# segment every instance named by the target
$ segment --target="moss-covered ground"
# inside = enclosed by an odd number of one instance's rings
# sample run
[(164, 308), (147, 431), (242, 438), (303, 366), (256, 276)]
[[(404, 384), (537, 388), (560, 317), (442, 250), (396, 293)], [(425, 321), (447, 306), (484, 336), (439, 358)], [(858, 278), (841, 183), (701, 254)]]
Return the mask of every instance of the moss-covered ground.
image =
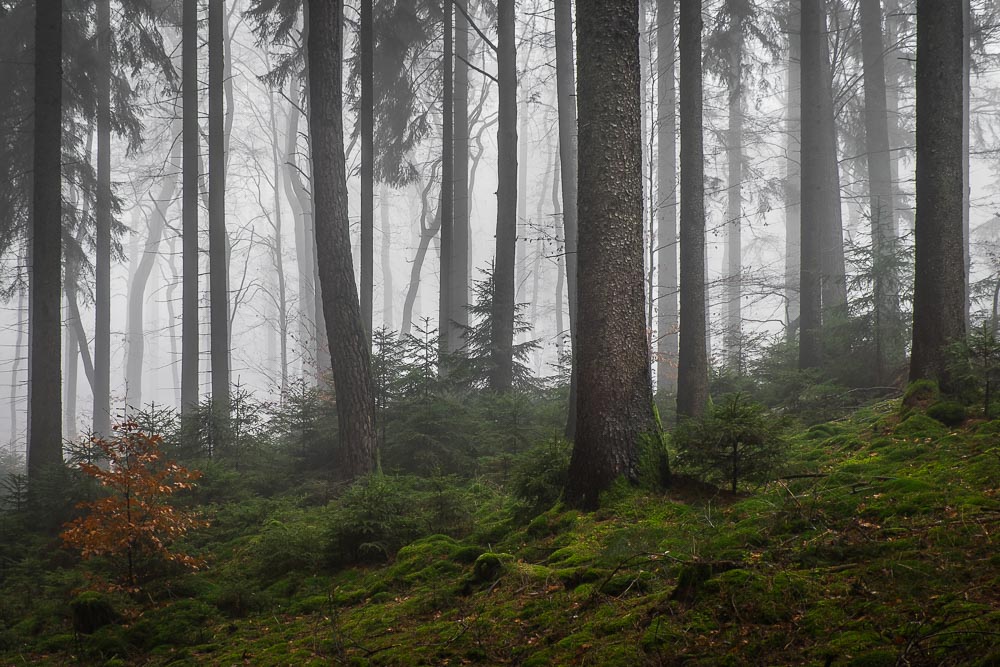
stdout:
[(211, 564), (204, 571), (163, 578), (137, 596), (109, 596), (108, 623), (88, 634), (74, 630), (71, 604), (85, 584), (81, 567), (50, 544), (42, 557), (7, 567), (30, 568), (9, 579), (0, 599), (0, 664), (213, 665), (865, 665), (1000, 665), (1000, 422), (980, 422), (949, 428), (917, 411), (901, 421), (899, 404), (887, 401), (836, 422), (815, 426), (793, 437), (791, 461), (779, 480), (739, 494), (722, 493), (682, 478), (663, 495), (619, 485), (607, 494), (599, 511), (586, 514), (558, 505), (532, 518), (511, 512), (500, 485), (482, 480), (463, 488), (462, 507), (469, 515), (467, 530), (419, 536), (383, 563), (349, 567), (330, 567), (327, 547), (330, 513), (302, 495), (211, 506), (212, 527), (188, 541)]

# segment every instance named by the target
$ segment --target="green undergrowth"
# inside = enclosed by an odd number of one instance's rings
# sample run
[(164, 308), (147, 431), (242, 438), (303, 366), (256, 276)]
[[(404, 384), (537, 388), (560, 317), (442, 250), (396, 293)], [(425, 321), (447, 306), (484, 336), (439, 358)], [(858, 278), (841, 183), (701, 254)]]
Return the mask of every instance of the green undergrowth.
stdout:
[[(188, 541), (210, 563), (206, 570), (154, 583), (142, 596), (79, 599), (87, 571), (44, 544), (43, 555), (17, 563), (21, 576), (9, 576), (0, 599), (0, 664), (303, 665), (982, 665), (1000, 665), (1000, 421), (947, 426), (919, 409), (889, 401), (792, 435), (789, 461), (780, 479), (734, 494), (681, 478), (663, 495), (619, 484), (606, 493), (599, 510), (588, 514), (566, 507), (536, 480), (519, 503), (509, 495), (518, 482), (385, 478), (369, 481), (329, 504), (306, 493), (209, 507), (212, 527)], [(74, 631), (74, 612), (95, 614), (86, 632)], [(555, 501), (538, 510), (539, 498)]]

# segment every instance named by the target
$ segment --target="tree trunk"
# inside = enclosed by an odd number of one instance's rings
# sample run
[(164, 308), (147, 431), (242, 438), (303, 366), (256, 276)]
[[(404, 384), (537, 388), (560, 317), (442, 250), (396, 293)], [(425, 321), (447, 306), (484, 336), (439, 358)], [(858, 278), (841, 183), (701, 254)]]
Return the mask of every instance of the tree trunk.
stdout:
[(360, 25), (359, 34), (360, 56), (360, 103), (358, 111), (360, 128), (361, 152), (360, 174), (361, 192), (361, 273), (360, 302), (362, 322), (370, 340), (373, 326), (374, 264), (374, 72), (373, 0), (360, 0)]
[(962, 74), (963, 90), (962, 142), (963, 160), (963, 239), (965, 278), (965, 313), (966, 329), (970, 326), (972, 304), (970, 288), (971, 284), (971, 246), (970, 223), (971, 208), (970, 155), (971, 123), (971, 80), (972, 58), (971, 44), (972, 26), (972, 12), (970, 0), (962, 0), (963, 26), (963, 70)]
[(675, 72), (676, 51), (675, 32), (676, 0), (658, 0), (657, 53), (658, 142), (657, 163), (657, 207), (658, 270), (657, 371), (657, 390), (671, 394), (676, 392), (677, 386), (678, 317), (677, 272), (677, 144), (676, 140), (677, 118), (676, 114), (677, 102)]
[(440, 246), (439, 329), (440, 349), (444, 356), (458, 349), (456, 344), (460, 337), (451, 319), (453, 312), (451, 301), (453, 290), (452, 264), (454, 241), (453, 235), (454, 221), (454, 145), (453, 138), (454, 120), (453, 116), (454, 80), (453, 36), (453, 0), (443, 0), (443, 49), (442, 138), (442, 172), (440, 206), (441, 221), (440, 230)]
[(847, 313), (847, 288), (839, 169), (836, 119), (834, 113), (829, 43), (826, 31), (826, 14), (821, 10), (819, 41), (822, 83), (819, 99), (822, 130), (821, 152), (816, 154), (823, 172), (822, 194), (826, 210), (821, 218), (823, 226), (821, 232), (821, 290), (822, 307), (825, 314), (845, 318)]
[(882, 16), (880, 0), (862, 0), (861, 5), (861, 17), (864, 67), (865, 124), (872, 240), (873, 299), (876, 316), (876, 382), (883, 385), (889, 363), (888, 350), (894, 350), (892, 323), (898, 320), (898, 305), (899, 281), (892, 267), (897, 241), (886, 100), (884, 45), (881, 20)]
[[(571, 353), (575, 356), (577, 340), (577, 240), (578, 236), (577, 223), (577, 172), (577, 120), (572, 0), (554, 0), (558, 121), (563, 220), (565, 267), (571, 349)], [(577, 380), (576, 363), (571, 369), (568, 416), (566, 431), (567, 438), (573, 439), (576, 423), (576, 400)]]
[(680, 196), (680, 293), (677, 410), (679, 418), (698, 417), (703, 414), (708, 401), (708, 369), (705, 254), (704, 164), (702, 99), (701, 38), (703, 25), (700, 0), (681, 0), (679, 45), (680, 59), (680, 161), (681, 173)]
[(61, 364), (61, 244), (62, 234), (61, 205), (62, 27), (63, 0), (36, 3), (35, 22), (33, 199), (31, 241), (29, 317), (29, 402), (27, 464), (29, 478), (34, 484), (48, 466), (62, 465)]
[(818, 367), (822, 362), (822, 316), (823, 312), (821, 263), (823, 232), (829, 207), (825, 198), (826, 169), (821, 158), (824, 154), (823, 88), (825, 84), (822, 64), (823, 52), (820, 40), (824, 38), (822, 0), (801, 0), (800, 52), (801, 56), (801, 155), (817, 157), (801, 162), (800, 300), (799, 367), (803, 369)]
[(800, 286), (801, 182), (801, 86), (800, 60), (801, 56), (801, 0), (788, 0), (788, 67), (786, 75), (785, 164), (784, 196), (785, 214), (785, 278), (784, 282), (786, 338), (791, 340), (799, 324), (800, 310)]
[(159, 248), (167, 222), (167, 213), (173, 201), (179, 175), (176, 169), (181, 159), (181, 144), (177, 141), (181, 133), (181, 122), (175, 121), (172, 126), (171, 139), (171, 152), (163, 182), (154, 202), (154, 213), (148, 225), (148, 233), (141, 258), (129, 286), (126, 337), (126, 385), (130, 404), (142, 407), (143, 385), (143, 364), (145, 344), (144, 313), (146, 286), (159, 256)]
[(469, 38), (469, 24), (463, 12), (467, 10), (468, 0), (456, 0), (459, 10), (455, 14), (454, 47), (455, 51), (453, 105), (454, 148), (453, 191), (453, 215), (451, 276), (452, 290), (450, 298), (451, 318), (458, 325), (452, 328), (457, 337), (452, 344), (458, 349), (463, 345), (462, 333), (469, 322), (468, 312), (470, 263), (469, 256), (470, 230), (469, 135), (470, 131), (468, 99), (469, 95), (469, 68), (466, 62), (470, 59)]
[(430, 226), (426, 222), (430, 208), (429, 197), (436, 173), (436, 168), (432, 168), (431, 178), (425, 186), (419, 188), (421, 203), (421, 208), (419, 224), (421, 232), (415, 257), (411, 267), (410, 278), (404, 302), (400, 335), (403, 339), (410, 333), (413, 317), (413, 309), (419, 288), (422, 266), (432, 239), (436, 236), (440, 226), (440, 207), (434, 215)]
[(216, 418), (222, 420), (218, 427), (223, 429), (228, 420), (229, 408), (230, 358), (228, 272), (228, 243), (226, 227), (225, 191), (226, 185), (226, 147), (224, 87), (225, 83), (225, 11), (224, 0), (208, 0), (209, 85), (208, 89), (209, 105), (208, 170), (209, 190), (208, 221), (209, 227), (210, 335), (212, 390), (212, 403)]
[(743, 95), (743, 82), (742, 71), (744, 42), (741, 22), (735, 21), (730, 30), (730, 59), (728, 83), (728, 129), (726, 137), (726, 148), (728, 168), (727, 199), (727, 296), (726, 345), (729, 370), (737, 375), (741, 375), (743, 365), (741, 325), (742, 321), (742, 239), (743, 115), (742, 101)]
[(182, 226), (182, 305), (181, 410), (183, 419), (190, 424), (199, 400), (199, 237), (199, 178), (200, 166), (198, 92), (198, 0), (184, 0), (183, 11), (182, 50), (183, 155), (182, 176), (183, 201)]
[(374, 470), (376, 438), (368, 337), (362, 321), (351, 254), (350, 223), (348, 216), (346, 170), (343, 140), (342, 57), (342, 0), (310, 0), (308, 50), (310, 93), (310, 136), (312, 145), (316, 240), (323, 299), (323, 309), (330, 348), (338, 416), (338, 476), (344, 480), (353, 480)]
[(579, 376), (576, 437), (568, 477), (567, 498), (585, 508), (597, 507), (599, 494), (620, 476), (634, 482), (639, 474), (638, 447), (641, 437), (659, 432), (653, 412), (651, 377), (645, 319), (640, 71), (637, 0), (580, 0), (577, 4), (579, 126), (579, 325), (588, 335), (580, 337), (576, 358)]
[(390, 330), (394, 330), (394, 294), (391, 258), (391, 229), (389, 209), (389, 187), (383, 184), (380, 191), (379, 203), (381, 230), (381, 254), (380, 259), (382, 272), (383, 302), (382, 325)]
[(269, 90), (268, 96), (273, 170), (272, 175), (272, 197), (274, 212), (272, 250), (278, 293), (276, 301), (278, 324), (277, 328), (279, 355), (279, 369), (281, 396), (285, 395), (288, 388), (288, 359), (287, 355), (288, 321), (287, 289), (283, 258), (284, 250), (282, 232), (281, 177), (282, 153), (279, 142), (276, 108), (273, 90)]
[(965, 296), (964, 241), (962, 232), (963, 182), (962, 134), (963, 128), (963, 15), (961, 3), (947, 3), (934, 0), (917, 0), (916, 129), (917, 146), (913, 340), (910, 373), (910, 381), (925, 378), (937, 380), (946, 391), (951, 386), (947, 366), (946, 345), (965, 336)]
[(513, 380), (513, 335), (515, 311), (515, 265), (517, 230), (517, 179), (518, 175), (517, 152), (517, 86), (515, 32), (515, 0), (497, 0), (498, 24), (499, 119), (498, 128), (498, 171), (496, 249), (494, 272), (494, 288), (492, 316), (490, 389), (497, 392), (511, 391)]
[(110, 405), (110, 356), (111, 292), (110, 287), (112, 214), (111, 209), (111, 78), (112, 74), (111, 49), (110, 0), (99, 0), (96, 4), (96, 31), (99, 65), (99, 71), (96, 82), (97, 108), (96, 122), (97, 130), (97, 184), (95, 214), (96, 229), (95, 284), (95, 317), (93, 411), (93, 434), (100, 438), (109, 437), (111, 430)]

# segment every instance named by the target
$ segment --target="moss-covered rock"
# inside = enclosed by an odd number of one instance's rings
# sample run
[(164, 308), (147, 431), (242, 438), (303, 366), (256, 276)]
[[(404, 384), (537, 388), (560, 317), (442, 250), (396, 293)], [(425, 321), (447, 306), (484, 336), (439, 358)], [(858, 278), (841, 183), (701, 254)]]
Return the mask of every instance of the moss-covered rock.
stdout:
[(927, 416), (938, 421), (947, 426), (952, 427), (958, 426), (965, 422), (967, 417), (967, 410), (963, 404), (953, 401), (940, 401), (929, 406), (926, 411)]
[(476, 581), (481, 582), (491, 582), (497, 580), (514, 560), (512, 555), (505, 553), (486, 552), (480, 555), (476, 560), (473, 567), (473, 576)]
[(85, 591), (70, 602), (70, 607), (74, 631), (86, 634), (91, 634), (103, 627), (116, 622), (120, 617), (109, 598), (103, 594), (93, 591)]

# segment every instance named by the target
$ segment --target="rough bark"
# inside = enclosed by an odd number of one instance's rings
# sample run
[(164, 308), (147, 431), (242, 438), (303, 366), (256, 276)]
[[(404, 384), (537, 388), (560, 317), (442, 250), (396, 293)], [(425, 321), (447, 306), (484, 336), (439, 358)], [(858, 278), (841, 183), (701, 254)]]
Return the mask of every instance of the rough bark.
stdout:
[(467, 11), (467, 0), (456, 0), (459, 11), (455, 12), (454, 45), (455, 60), (454, 69), (453, 113), (454, 140), (453, 240), (451, 270), (452, 291), (450, 296), (451, 318), (458, 325), (451, 329), (458, 336), (453, 342), (457, 350), (462, 344), (461, 333), (468, 324), (469, 285), (470, 265), (469, 255), (470, 223), (469, 153), (470, 149), (469, 96), (469, 68), (466, 62), (470, 59), (469, 38), (469, 24), (464, 12)]
[(230, 348), (229, 325), (230, 319), (228, 273), (228, 243), (226, 225), (225, 191), (226, 187), (225, 71), (225, 0), (210, 0), (208, 4), (209, 83), (208, 90), (209, 105), (208, 170), (209, 192), (208, 196), (210, 311), (210, 331), (212, 404), (217, 417), (224, 421), (228, 419), (230, 399)]
[(742, 323), (742, 234), (743, 122), (743, 78), (742, 74), (744, 41), (741, 23), (736, 23), (730, 30), (730, 60), (728, 81), (728, 125), (726, 137), (727, 171), (727, 231), (726, 238), (727, 260), (727, 293), (726, 346), (729, 371), (740, 375), (743, 364), (741, 327)]
[(374, 424), (374, 406), (370, 367), (369, 338), (362, 322), (357, 288), (354, 276), (347, 202), (346, 166), (343, 141), (342, 54), (342, 0), (309, 0), (309, 32), (307, 51), (309, 63), (310, 101), (309, 123), (312, 146), (316, 243), (323, 302), (323, 310), (329, 340), (338, 415), (339, 439), (337, 473), (342, 480), (352, 480), (372, 471), (375, 462), (376, 434)]
[(676, 49), (675, 34), (676, 0), (658, 0), (657, 53), (658, 141), (657, 164), (657, 220), (658, 258), (657, 390), (673, 394), (677, 387), (678, 318), (677, 271), (677, 142), (676, 138), (677, 120), (677, 96), (675, 74)]
[(704, 158), (702, 125), (703, 119), (701, 52), (701, 39), (703, 24), (700, 0), (680, 0), (679, 37), (680, 72), (680, 224), (679, 228), (680, 264), (679, 354), (678, 361), (677, 413), (679, 418), (698, 417), (703, 414), (708, 401), (708, 368), (705, 257)]
[(822, 237), (824, 218), (830, 212), (824, 198), (825, 186), (825, 167), (820, 157), (823, 153), (824, 132), (822, 99), (824, 82), (822, 75), (822, 47), (819, 40), (824, 39), (822, 0), (801, 0), (801, 155), (817, 157), (804, 160), (801, 166), (800, 287), (799, 368), (817, 368), (822, 362), (822, 276), (821, 271)]
[(61, 276), (62, 200), (61, 196), (62, 34), (63, 0), (36, 3), (35, 24), (33, 199), (31, 241), (29, 316), (29, 400), (27, 464), (29, 479), (35, 483), (45, 469), (62, 463), (61, 366)]
[(182, 303), (181, 404), (182, 416), (189, 424), (199, 400), (199, 241), (198, 237), (199, 215), (199, 179), (200, 165), (199, 154), (198, 81), (198, 0), (183, 0), (182, 49), (183, 158), (182, 165)]
[(567, 498), (583, 507), (596, 507), (599, 494), (620, 476), (633, 481), (638, 477), (638, 445), (641, 438), (658, 430), (654, 415), (645, 316), (640, 74), (637, 0), (581, 0), (578, 4), (579, 205), (579, 323), (582, 331), (576, 356), (579, 376), (576, 437), (569, 472)]
[(374, 47), (373, 0), (361, 0), (360, 5), (359, 43), (360, 49), (360, 103), (358, 111), (360, 130), (361, 156), (360, 170), (361, 200), (360, 238), (361, 268), (360, 303), (362, 321), (370, 340), (373, 323), (374, 269), (374, 81)]
[(916, 131), (917, 150), (913, 338), (910, 379), (935, 379), (946, 389), (950, 388), (945, 346), (965, 335), (965, 295), (964, 242), (962, 231), (963, 183), (962, 124), (963, 108), (963, 15), (961, 3), (947, 3), (934, 0), (917, 0)]
[(453, 313), (451, 302), (453, 287), (452, 263), (454, 242), (453, 234), (454, 220), (454, 151), (453, 138), (454, 120), (453, 116), (454, 78), (453, 35), (453, 0), (442, 0), (444, 25), (443, 38), (442, 149), (442, 171), (440, 205), (441, 218), (440, 233), (440, 272), (438, 332), (441, 352), (445, 355), (458, 349), (456, 343), (460, 336), (456, 333), (451, 317)]
[(490, 389), (499, 392), (511, 391), (513, 380), (513, 335), (515, 311), (515, 270), (517, 223), (517, 91), (515, 29), (515, 0), (499, 0), (497, 5), (498, 17), (498, 87), (499, 91), (497, 216), (493, 306), (491, 321), (491, 360)]
[(104, 438), (110, 435), (111, 428), (110, 405), (110, 361), (111, 291), (110, 287), (112, 214), (111, 209), (111, 78), (112, 74), (111, 51), (110, 0), (99, 0), (96, 4), (96, 32), (99, 68), (96, 84), (97, 106), (96, 124), (97, 130), (97, 188), (95, 200), (96, 243), (94, 296), (95, 300), (95, 314), (93, 410), (93, 434), (97, 437)]

